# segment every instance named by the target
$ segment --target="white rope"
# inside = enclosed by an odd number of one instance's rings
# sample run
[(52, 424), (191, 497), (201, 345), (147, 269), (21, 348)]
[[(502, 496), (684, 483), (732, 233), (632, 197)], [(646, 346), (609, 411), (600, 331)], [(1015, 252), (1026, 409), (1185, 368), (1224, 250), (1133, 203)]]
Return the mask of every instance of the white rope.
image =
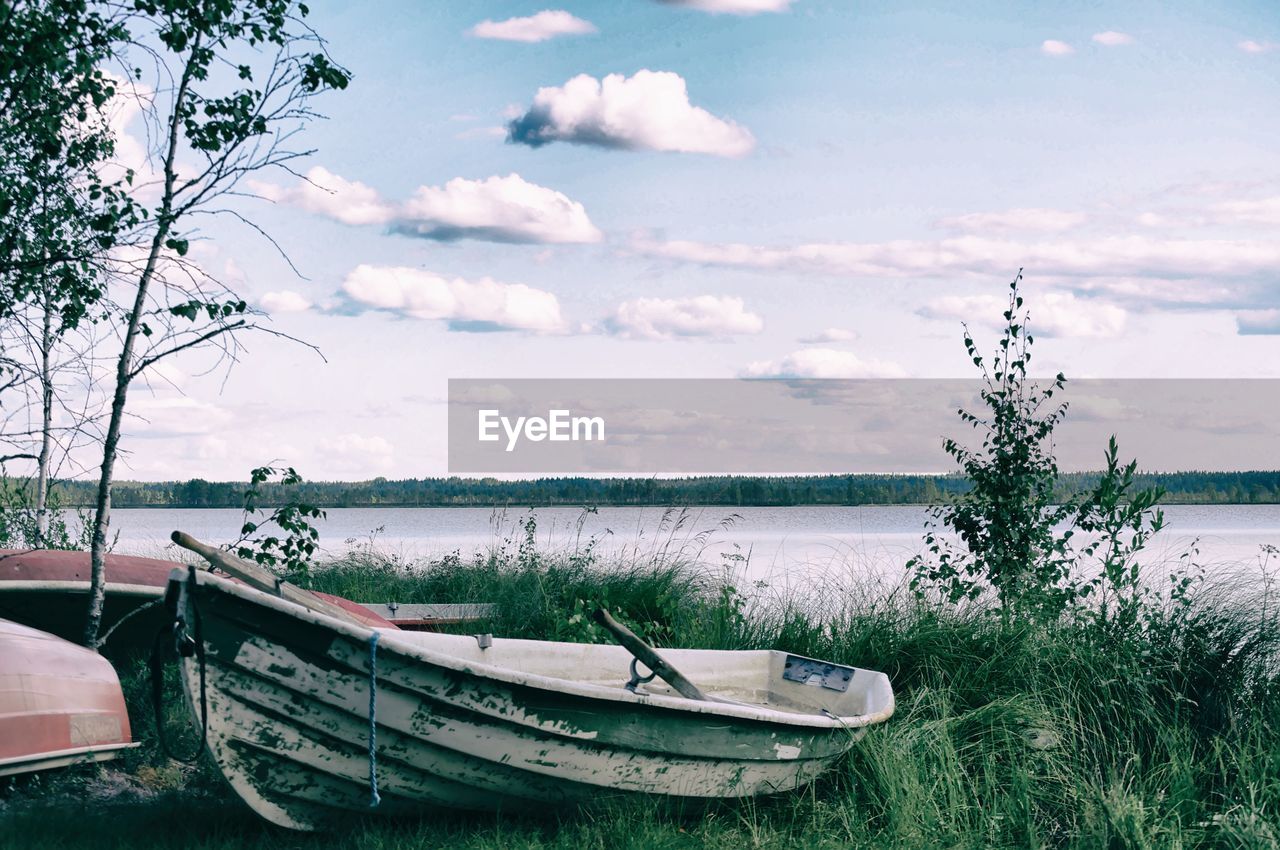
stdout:
[(368, 739), (368, 754), (369, 764), (370, 808), (376, 808), (380, 803), (376, 770), (376, 709), (377, 687), (376, 683), (377, 669), (377, 647), (380, 634), (376, 628), (371, 633), (369, 640), (369, 703), (368, 716), (369, 720)]

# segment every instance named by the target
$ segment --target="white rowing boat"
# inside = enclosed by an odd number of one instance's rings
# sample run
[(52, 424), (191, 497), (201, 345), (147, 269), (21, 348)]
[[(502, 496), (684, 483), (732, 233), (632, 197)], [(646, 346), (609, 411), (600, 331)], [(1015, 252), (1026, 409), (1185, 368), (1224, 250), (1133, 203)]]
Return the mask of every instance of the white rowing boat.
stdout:
[(663, 649), (654, 664), (667, 664), (698, 685), (692, 700), (659, 681), (637, 686), (632, 654), (624, 647), (376, 630), (195, 569), (174, 571), (170, 587), (170, 608), (204, 651), (182, 659), (183, 680), (195, 717), (206, 716), (207, 748), (238, 796), (266, 820), (293, 829), (316, 830), (354, 813), (405, 814), (431, 805), (486, 810), (540, 809), (591, 802), (610, 795), (654, 795), (675, 800), (745, 797), (787, 791), (811, 780), (854, 744), (868, 726), (885, 721), (895, 709), (892, 688), (884, 673), (810, 660), (783, 652)]

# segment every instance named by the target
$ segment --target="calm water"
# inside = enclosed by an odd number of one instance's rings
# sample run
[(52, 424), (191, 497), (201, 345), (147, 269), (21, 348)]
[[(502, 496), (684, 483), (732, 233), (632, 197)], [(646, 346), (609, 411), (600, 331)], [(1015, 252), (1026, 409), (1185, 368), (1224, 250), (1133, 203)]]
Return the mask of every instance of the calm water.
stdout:
[[(903, 563), (920, 549), (925, 510), (915, 506), (699, 508), (676, 512), (653, 508), (605, 507), (590, 515), (577, 508), (541, 508), (535, 512), (539, 545), (568, 549), (596, 538), (598, 550), (608, 553), (633, 552), (643, 555), (681, 551), (712, 564), (743, 564), (739, 556), (749, 557), (747, 575), (752, 578), (875, 572), (891, 575), (900, 574)], [(511, 548), (524, 535), (520, 525), (529, 512), (483, 508), (331, 508), (320, 526), (322, 546), (334, 554), (374, 538), (379, 548), (413, 557), (443, 555), (458, 549), (464, 556), (509, 542)], [(1280, 505), (1230, 505), (1165, 507), (1166, 527), (1151, 546), (1143, 562), (1155, 565), (1178, 558), (1198, 541), (1198, 561), (1209, 566), (1257, 564), (1261, 544), (1280, 545)], [(114, 512), (113, 528), (119, 533), (118, 552), (162, 556), (170, 531), (180, 529), (212, 543), (234, 540), (243, 519), (239, 511), (227, 509), (119, 509)]]

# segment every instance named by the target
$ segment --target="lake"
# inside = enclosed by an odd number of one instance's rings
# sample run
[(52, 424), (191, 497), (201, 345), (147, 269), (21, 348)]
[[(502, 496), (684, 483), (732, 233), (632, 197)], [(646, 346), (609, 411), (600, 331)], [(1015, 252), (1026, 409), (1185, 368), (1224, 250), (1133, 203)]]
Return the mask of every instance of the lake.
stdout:
[[(809, 577), (875, 573), (896, 577), (907, 560), (919, 551), (926, 511), (918, 506), (805, 506), (797, 507), (702, 507), (676, 511), (650, 507), (602, 507), (593, 513), (563, 506), (535, 510), (537, 543), (542, 547), (564, 549), (596, 539), (598, 550), (607, 555), (629, 554), (644, 557), (681, 552), (710, 564), (747, 565), (747, 578), (769, 580), (802, 575)], [(504, 544), (513, 549), (523, 536), (528, 510), (477, 508), (337, 508), (318, 523), (323, 549), (333, 555), (372, 540), (379, 549), (412, 558), (438, 556), (457, 550), (464, 556)], [(1198, 561), (1210, 568), (1238, 565), (1256, 567), (1262, 544), (1280, 545), (1280, 505), (1177, 505), (1165, 507), (1166, 529), (1156, 536), (1142, 561), (1155, 567), (1176, 560), (1198, 541)], [(171, 531), (178, 528), (208, 542), (225, 543), (236, 538), (243, 518), (238, 509), (115, 509), (113, 527), (119, 535), (116, 552), (162, 556)]]

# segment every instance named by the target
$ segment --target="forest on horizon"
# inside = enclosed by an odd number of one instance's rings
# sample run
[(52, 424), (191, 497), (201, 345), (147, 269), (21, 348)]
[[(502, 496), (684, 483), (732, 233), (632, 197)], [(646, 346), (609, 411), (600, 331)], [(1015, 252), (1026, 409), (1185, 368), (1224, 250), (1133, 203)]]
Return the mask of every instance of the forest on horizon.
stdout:
[[(969, 483), (960, 475), (886, 474), (799, 476), (696, 476), (676, 478), (612, 478), (556, 477), (522, 480), (450, 477), (399, 480), (380, 478), (358, 482), (305, 481), (291, 486), (270, 482), (260, 485), (260, 504), (271, 505), (293, 500), (325, 508), (348, 507), (456, 507), (585, 505), (592, 506), (660, 505), (757, 506), (830, 505), (936, 505), (969, 489)], [(1140, 487), (1161, 486), (1165, 491), (1164, 504), (1280, 504), (1280, 471), (1190, 472), (1138, 474), (1134, 483)], [(241, 508), (248, 483), (194, 480), (162, 482), (117, 481), (112, 498), (116, 507)], [(92, 506), (96, 488), (91, 481), (63, 480), (54, 485), (62, 507)], [(1065, 498), (1097, 482), (1098, 473), (1065, 473), (1059, 477), (1058, 493)]]

